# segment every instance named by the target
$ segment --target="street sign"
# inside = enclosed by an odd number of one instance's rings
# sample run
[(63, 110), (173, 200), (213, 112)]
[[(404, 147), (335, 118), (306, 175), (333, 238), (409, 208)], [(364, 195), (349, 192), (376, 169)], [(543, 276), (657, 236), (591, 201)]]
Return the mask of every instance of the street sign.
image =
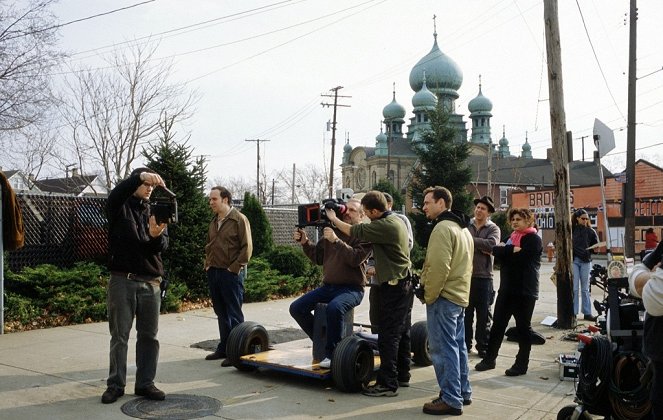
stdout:
[(593, 135), (594, 141), (598, 149), (600, 158), (604, 157), (604, 156), (615, 148), (615, 143), (614, 134), (612, 130), (606, 125), (598, 119), (595, 119), (593, 131)]

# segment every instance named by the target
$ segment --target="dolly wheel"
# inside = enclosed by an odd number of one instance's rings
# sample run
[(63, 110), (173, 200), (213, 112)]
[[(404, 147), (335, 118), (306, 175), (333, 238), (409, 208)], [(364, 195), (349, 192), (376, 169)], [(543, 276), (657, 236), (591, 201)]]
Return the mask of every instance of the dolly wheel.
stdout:
[(432, 360), (429, 352), (428, 343), (428, 333), (426, 321), (420, 321), (411, 326), (411, 346), (413, 354), (413, 360), (416, 365), (421, 366), (428, 366), (432, 365)]
[(331, 367), (332, 377), (337, 388), (343, 392), (357, 392), (361, 390), (363, 386), (371, 380), (374, 368), (374, 355), (370, 345), (367, 341), (356, 336), (352, 335), (344, 338), (336, 347), (333, 354)]
[(227, 358), (232, 365), (239, 370), (244, 371), (251, 371), (256, 369), (256, 367), (243, 364), (239, 358), (245, 355), (263, 352), (268, 350), (269, 342), (268, 334), (264, 327), (256, 322), (247, 321), (237, 325), (231, 330), (226, 347)]

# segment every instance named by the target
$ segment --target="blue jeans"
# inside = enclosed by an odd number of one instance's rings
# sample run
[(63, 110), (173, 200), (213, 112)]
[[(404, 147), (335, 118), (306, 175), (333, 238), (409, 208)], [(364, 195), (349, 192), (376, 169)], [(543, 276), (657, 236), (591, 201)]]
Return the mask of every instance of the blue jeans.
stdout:
[(107, 308), (111, 338), (110, 345), (110, 364), (107, 384), (108, 388), (124, 389), (126, 385), (127, 357), (129, 336), (135, 316), (136, 320), (137, 340), (136, 345), (136, 375), (135, 388), (145, 388), (154, 384), (154, 379), (156, 372), (159, 353), (159, 344), (157, 337), (161, 298), (159, 284), (133, 280), (121, 276), (111, 275), (107, 291)]
[(243, 301), (244, 289), (244, 272), (242, 268), (239, 275), (231, 272), (223, 268), (210, 267), (207, 271), (208, 285), (215, 314), (217, 315), (220, 339), (216, 352), (226, 355), (227, 340), (231, 330), (237, 325), (244, 322), (244, 316), (241, 309)]
[(463, 400), (471, 399), (472, 391), (468, 376), (469, 372), (467, 350), (465, 342), (464, 321), (464, 308), (440, 296), (434, 303), (427, 305), (427, 318), (429, 349), (440, 389), (440, 398), (448, 405), (454, 408), (463, 409)]
[(578, 303), (578, 293), (579, 287), (581, 292), (582, 312), (585, 315), (591, 315), (592, 313), (591, 308), (589, 275), (591, 267), (591, 262), (585, 262), (576, 257), (573, 260), (573, 296), (574, 314), (577, 315), (579, 310)]
[(340, 342), (343, 325), (343, 321), (345, 314), (361, 303), (365, 292), (361, 286), (356, 286), (323, 284), (322, 286), (310, 291), (291, 303), (289, 310), (290, 314), (309, 337), (313, 340), (314, 328), (314, 318), (313, 311), (318, 303), (327, 303), (326, 314), (327, 320), (326, 347), (325, 345), (326, 357), (331, 359), (335, 346)]

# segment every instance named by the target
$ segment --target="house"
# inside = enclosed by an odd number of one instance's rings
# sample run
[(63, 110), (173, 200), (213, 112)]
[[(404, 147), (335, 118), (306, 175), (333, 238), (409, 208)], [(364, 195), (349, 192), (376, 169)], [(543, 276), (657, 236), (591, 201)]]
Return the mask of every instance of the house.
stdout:
[(72, 195), (77, 197), (88, 196), (107, 196), (109, 192), (108, 188), (98, 175), (80, 175), (74, 168), (71, 175), (64, 178), (51, 178), (38, 180), (34, 181), (41, 191), (56, 194)]
[(7, 179), (11, 187), (16, 193), (21, 192), (29, 191), (34, 192), (40, 192), (39, 188), (35, 185), (35, 181), (30, 175), (26, 175), (23, 171), (19, 170), (12, 170), (8, 171), (2, 171)]

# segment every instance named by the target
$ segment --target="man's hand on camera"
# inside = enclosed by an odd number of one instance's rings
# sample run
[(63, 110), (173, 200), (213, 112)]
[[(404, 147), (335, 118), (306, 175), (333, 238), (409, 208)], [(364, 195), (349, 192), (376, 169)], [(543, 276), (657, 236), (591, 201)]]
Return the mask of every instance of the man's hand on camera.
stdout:
[(325, 213), (330, 222), (334, 223), (339, 221), (339, 219), (336, 214), (334, 210), (330, 209), (325, 209)]
[(151, 237), (156, 238), (160, 236), (164, 231), (167, 226), (167, 223), (165, 223), (157, 224), (156, 219), (154, 215), (152, 215), (149, 219), (149, 234)]
[(323, 230), (323, 237), (327, 240), (332, 243), (334, 243), (339, 240), (339, 239), (333, 229), (329, 227), (325, 227)]
[(294, 231), (293, 236), (293, 240), (300, 243), (300, 244), (304, 244), (307, 243), (308, 239), (306, 232), (302, 229), (299, 228)]

